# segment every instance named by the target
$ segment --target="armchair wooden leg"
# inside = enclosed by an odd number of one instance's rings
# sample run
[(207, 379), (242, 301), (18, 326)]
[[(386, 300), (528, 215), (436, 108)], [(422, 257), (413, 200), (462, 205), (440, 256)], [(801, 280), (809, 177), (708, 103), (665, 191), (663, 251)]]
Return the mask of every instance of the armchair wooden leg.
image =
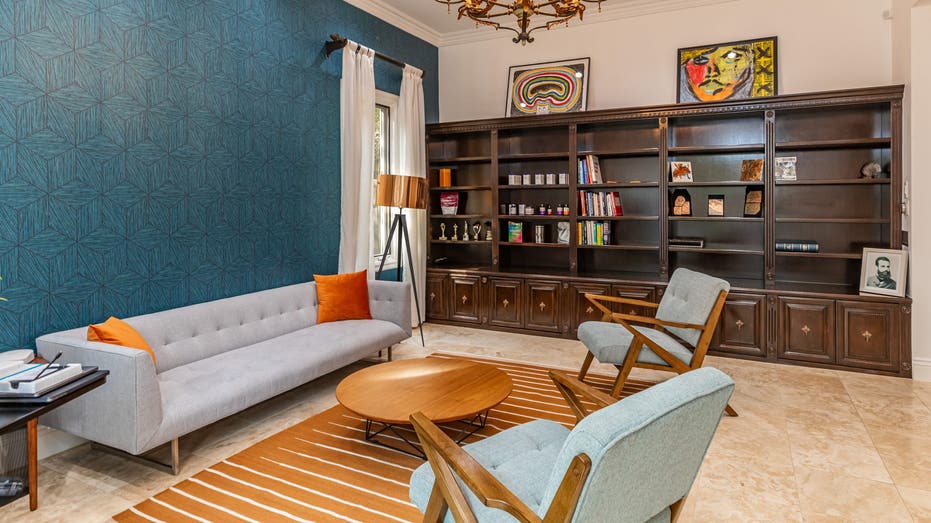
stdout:
[(623, 365), (619, 369), (619, 373), (614, 385), (611, 395), (615, 398), (619, 398), (624, 385), (632, 370), (640, 351), (639, 344), (639, 339), (635, 338), (632, 343), (625, 358)]
[(448, 505), (438, 485), (435, 482), (426, 508), (424, 514), (423, 523), (442, 523), (445, 518), (448, 509)]
[(578, 380), (582, 381), (587, 373), (593, 361), (594, 357), (593, 353), (588, 352), (584, 360), (578, 376)]
[(732, 417), (736, 417), (739, 415), (738, 414), (735, 409), (734, 409), (729, 405), (731, 404), (727, 404), (725, 408), (725, 412), (730, 416)]
[(671, 515), (670, 519), (670, 523), (675, 523), (680, 515), (685, 503), (687, 496), (685, 496), (671, 505), (670, 507)]

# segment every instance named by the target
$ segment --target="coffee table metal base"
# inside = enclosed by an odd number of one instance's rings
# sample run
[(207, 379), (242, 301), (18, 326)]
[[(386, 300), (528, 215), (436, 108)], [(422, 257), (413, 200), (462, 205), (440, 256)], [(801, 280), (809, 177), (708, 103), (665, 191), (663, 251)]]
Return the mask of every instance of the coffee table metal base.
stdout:
[[(376, 444), (425, 460), (427, 458), (415, 437), (413, 440), (405, 436), (402, 431), (395, 429), (400, 426), (409, 427), (409, 425), (398, 425), (365, 419), (365, 439)], [(438, 424), (442, 428), (446, 428), (456, 431), (454, 436), (449, 436), (460, 444), (467, 438), (486, 426), (489, 410), (475, 415), (472, 419), (457, 420), (453, 422)], [(377, 437), (389, 433), (401, 441), (398, 446), (382, 440)], [(457, 424), (459, 427), (451, 427), (450, 424)], [(381, 427), (374, 431), (375, 426)], [(403, 447), (399, 445), (403, 442)]]

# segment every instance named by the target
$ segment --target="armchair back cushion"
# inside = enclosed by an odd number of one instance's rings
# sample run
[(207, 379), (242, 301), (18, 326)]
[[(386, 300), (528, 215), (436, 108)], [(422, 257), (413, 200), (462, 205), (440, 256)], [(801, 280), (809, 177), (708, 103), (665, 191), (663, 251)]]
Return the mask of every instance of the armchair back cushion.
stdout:
[[(730, 286), (727, 281), (683, 268), (679, 268), (674, 273), (669, 282), (656, 313), (656, 319), (694, 324), (704, 324), (712, 310), (720, 292), (729, 290)], [(666, 327), (667, 330), (694, 346), (697, 344), (701, 334), (701, 330)]]
[(578, 423), (568, 436), (553, 467), (539, 512), (544, 515), (573, 457), (583, 452), (592, 459), (592, 468), (578, 504), (573, 522), (610, 521), (617, 523), (641, 523), (657, 516), (689, 492), (734, 387), (733, 381), (721, 371), (709, 367), (691, 371), (638, 393), (593, 413)]

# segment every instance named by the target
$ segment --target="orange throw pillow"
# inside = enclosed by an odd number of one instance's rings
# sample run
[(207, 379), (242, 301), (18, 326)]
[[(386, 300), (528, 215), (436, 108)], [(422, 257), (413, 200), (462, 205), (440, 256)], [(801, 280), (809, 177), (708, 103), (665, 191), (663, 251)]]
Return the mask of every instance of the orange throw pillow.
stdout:
[(87, 333), (87, 340), (112, 344), (143, 350), (149, 353), (154, 363), (156, 359), (153, 350), (139, 333), (129, 324), (115, 317), (111, 317), (102, 324), (95, 324), (89, 325)]
[(363, 270), (359, 272), (333, 275), (314, 275), (318, 305), (317, 324), (336, 321), (356, 319), (372, 319), (370, 311), (367, 278), (367, 271)]

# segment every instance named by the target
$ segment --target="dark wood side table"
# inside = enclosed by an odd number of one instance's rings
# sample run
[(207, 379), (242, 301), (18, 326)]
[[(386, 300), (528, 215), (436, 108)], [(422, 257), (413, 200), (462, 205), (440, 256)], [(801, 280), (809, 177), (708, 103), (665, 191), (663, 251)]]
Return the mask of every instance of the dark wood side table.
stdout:
[(30, 510), (36, 510), (38, 506), (37, 479), (38, 471), (37, 446), (37, 435), (38, 417), (104, 384), (109, 371), (105, 370), (98, 370), (51, 391), (39, 398), (35, 398), (26, 403), (21, 400), (12, 400), (0, 399), (0, 435), (25, 428), (27, 432), (28, 448), (28, 489)]

